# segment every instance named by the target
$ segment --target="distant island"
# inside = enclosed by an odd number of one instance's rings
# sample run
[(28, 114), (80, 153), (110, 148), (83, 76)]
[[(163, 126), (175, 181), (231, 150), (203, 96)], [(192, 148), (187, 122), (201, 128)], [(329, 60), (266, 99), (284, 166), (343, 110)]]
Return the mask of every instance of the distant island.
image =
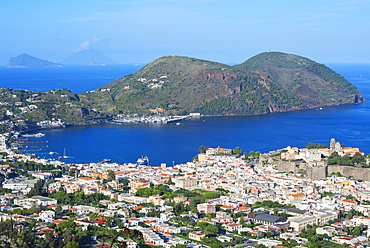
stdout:
[(10, 58), (10, 59), (7, 64), (7, 68), (38, 68), (57, 67), (63, 67), (63, 65), (61, 64), (52, 62), (38, 58), (29, 55), (25, 53), (24, 53), (20, 55), (19, 56)]
[(365, 101), (357, 88), (340, 75), (324, 65), (300, 56), (278, 52), (266, 52), (257, 55), (238, 65), (231, 66), (223, 64), (199, 59), (179, 56), (164, 56), (150, 63), (134, 74), (129, 75), (90, 92), (76, 94), (66, 89), (54, 89), (48, 92), (36, 92), (6, 88), (0, 89), (1, 96), (0, 119), (5, 125), (12, 126), (16, 123), (24, 128), (46, 126), (46, 123), (55, 123), (62, 126), (66, 124), (89, 124), (107, 121), (117, 116), (150, 115), (160, 114), (164, 116), (191, 115), (251, 115), (293, 111), (350, 104), (358, 104)]
[(99, 52), (93, 49), (86, 49), (88, 50), (84, 50), (77, 52), (69, 57), (62, 61), (63, 64), (70, 65), (74, 65), (93, 66), (104, 66), (108, 65), (117, 64), (117, 62), (113, 60)]

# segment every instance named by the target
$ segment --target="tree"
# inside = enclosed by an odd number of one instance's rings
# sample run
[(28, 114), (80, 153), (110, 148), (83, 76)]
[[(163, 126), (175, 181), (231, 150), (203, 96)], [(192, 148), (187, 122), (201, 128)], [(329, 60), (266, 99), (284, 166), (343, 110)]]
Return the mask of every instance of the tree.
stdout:
[(52, 248), (56, 247), (56, 243), (53, 232), (51, 231), (49, 231), (45, 233), (45, 239), (47, 246), (48, 247)]
[(70, 241), (72, 242), (68, 242), (66, 245), (66, 248), (79, 248), (80, 247), (78, 242), (76, 241)]
[(62, 214), (62, 207), (59, 205), (58, 205), (55, 210), (55, 213), (59, 215)]
[(114, 171), (110, 170), (109, 169), (108, 176), (108, 180), (110, 181), (114, 181), (116, 177), (115, 178), (115, 174)]
[(170, 177), (167, 182), (168, 185), (174, 185), (175, 183), (174, 184), (171, 177)]
[(108, 228), (112, 225), (113, 221), (113, 218), (111, 217), (107, 217), (105, 222), (105, 226)]
[(335, 158), (340, 157), (337, 151), (335, 151), (332, 153), (331, 154), (328, 158), (331, 159)]
[(114, 220), (116, 224), (117, 227), (121, 229), (123, 228), (123, 224), (121, 219), (119, 218), (117, 216)]
[(202, 145), (198, 148), (198, 151), (201, 153), (206, 153), (207, 147), (208, 146)]
[(329, 147), (328, 145), (324, 145), (319, 143), (314, 143), (310, 142), (306, 147), (308, 149), (314, 149), (325, 148), (329, 148)]
[(239, 155), (242, 153), (242, 148), (238, 147), (236, 147), (232, 150), (232, 154)]
[(354, 154), (352, 158), (351, 158), (353, 162), (357, 164), (359, 163), (366, 162), (365, 156), (361, 155), (360, 153), (356, 153), (355, 156)]
[(243, 226), (245, 225), (245, 221), (243, 217), (240, 217), (239, 220), (239, 224)]

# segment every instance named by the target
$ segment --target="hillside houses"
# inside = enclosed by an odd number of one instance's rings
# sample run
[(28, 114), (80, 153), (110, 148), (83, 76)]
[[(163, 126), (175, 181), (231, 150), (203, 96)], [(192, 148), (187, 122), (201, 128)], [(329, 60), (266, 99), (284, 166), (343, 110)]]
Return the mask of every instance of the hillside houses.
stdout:
[[(3, 187), (13, 191), (0, 197), (2, 214), (0, 218), (4, 220), (13, 219), (19, 221), (34, 219), (45, 225), (37, 229), (38, 237), (45, 237), (47, 230), (57, 234), (59, 228), (49, 227), (71, 220), (83, 230), (90, 230), (92, 226), (109, 229), (128, 228), (130, 232), (142, 237), (147, 244), (163, 247), (171, 247), (180, 243), (201, 248), (205, 237), (214, 238), (214, 242), (248, 245), (256, 244), (273, 245), (282, 245), (276, 238), (293, 239), (302, 244), (308, 242), (297, 235), (308, 226), (317, 225), (316, 233), (330, 235), (337, 242), (356, 242), (344, 232), (350, 227), (370, 226), (370, 208), (366, 204), (369, 199), (370, 183), (337, 175), (320, 178), (305, 177), (302, 173), (279, 173), (276, 164), (265, 159), (263, 163), (256, 159), (249, 161), (239, 157), (231, 156), (228, 150), (223, 153), (210, 150), (205, 160), (189, 162), (171, 167), (163, 166), (139, 166), (135, 164), (121, 164), (104, 162), (96, 163), (67, 165), (53, 161), (57, 165), (73, 168), (68, 174), (55, 178), (43, 172), (34, 172), (35, 179), (20, 177), (4, 180)], [(45, 181), (51, 179), (43, 188), (48, 194), (91, 197), (102, 197), (92, 203), (83, 202), (66, 204), (49, 197), (39, 196), (25, 197), (38, 181)], [(292, 147), (284, 156), (301, 155), (313, 164), (316, 153)], [(40, 160), (20, 155), (19, 160), (40, 163), (51, 163), (51, 161)], [(18, 212), (25, 210), (29, 212), (37, 208), (38, 212), (28, 215), (12, 214), (13, 208)], [(128, 239), (132, 248), (138, 245), (134, 240)], [(336, 143), (332, 149), (343, 151)], [(347, 235), (350, 241), (337, 237)], [(219, 234), (211, 230), (222, 230)], [(343, 221), (343, 215), (350, 216)], [(358, 242), (366, 242), (359, 238)], [(194, 193), (199, 199), (193, 198)]]

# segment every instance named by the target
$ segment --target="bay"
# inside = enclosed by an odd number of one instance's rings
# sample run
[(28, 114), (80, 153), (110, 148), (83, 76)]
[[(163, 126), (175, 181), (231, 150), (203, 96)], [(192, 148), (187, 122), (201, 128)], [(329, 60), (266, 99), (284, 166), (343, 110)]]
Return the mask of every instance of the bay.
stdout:
[[(149, 156), (151, 165), (158, 165), (163, 162), (169, 165), (190, 161), (197, 153), (198, 146), (217, 147), (232, 148), (239, 146), (245, 151), (257, 151), (266, 152), (290, 146), (304, 147), (310, 142), (329, 144), (330, 139), (334, 138), (346, 146), (357, 147), (366, 154), (370, 153), (370, 102), (361, 103), (363, 104), (324, 108), (323, 109), (253, 116), (211, 117), (205, 117), (183, 121), (179, 126), (174, 123), (166, 125), (127, 125), (109, 124), (93, 126), (76, 127), (43, 131), (46, 135), (41, 138), (33, 138), (48, 140), (49, 147), (43, 150), (47, 152), (52, 151), (74, 157), (63, 161), (71, 163), (81, 163), (98, 162), (109, 157), (113, 162), (122, 163), (135, 162), (139, 156)], [(366, 99), (370, 99), (370, 64), (329, 64), (328, 66), (344, 76), (358, 88)], [(104, 85), (95, 86), (106, 79), (122, 77), (123, 69), (112, 69), (112, 75), (108, 72), (99, 78), (99, 73), (87, 67), (84, 75), (94, 75), (93, 81), (89, 76), (82, 77), (77, 70), (69, 75), (71, 81), (77, 80), (81, 86), (73, 92), (80, 92)], [(27, 76), (28, 83), (34, 78), (34, 87), (38, 87), (38, 79), (31, 74)], [(51, 72), (40, 73), (47, 74), (51, 81), (55, 81)], [(66, 79), (63, 84), (67, 89), (69, 84)], [(16, 78), (23, 75), (11, 75)]]
[(21, 89), (45, 92), (54, 89), (65, 88), (70, 90), (75, 93), (82, 93), (86, 91), (94, 90), (126, 75), (134, 73), (144, 66), (140, 64), (118, 64), (120, 65), (100, 66), (72, 66), (49, 68), (7, 68), (4, 66), (0, 66), (0, 87), (7, 87), (15, 89)]

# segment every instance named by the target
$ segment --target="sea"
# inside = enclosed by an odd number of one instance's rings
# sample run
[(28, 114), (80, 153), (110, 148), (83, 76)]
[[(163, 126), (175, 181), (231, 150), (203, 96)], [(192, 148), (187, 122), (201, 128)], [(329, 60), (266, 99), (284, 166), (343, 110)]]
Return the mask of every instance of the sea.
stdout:
[[(148, 156), (151, 165), (155, 166), (165, 163), (169, 166), (190, 161), (197, 155), (199, 146), (230, 148), (241, 147), (243, 152), (258, 151), (263, 153), (289, 146), (303, 148), (310, 142), (328, 144), (332, 137), (346, 146), (357, 147), (367, 155), (370, 151), (370, 101), (359, 104), (293, 112), (248, 116), (208, 117), (194, 118), (177, 123), (163, 124), (138, 124), (134, 125), (120, 124), (109, 124), (74, 127), (41, 131), (46, 135), (40, 138), (28, 138), (31, 140), (48, 141), (47, 146), (42, 148), (39, 158), (56, 158), (64, 155), (71, 157), (62, 160), (67, 163), (82, 163), (99, 162), (105, 159), (118, 163), (135, 163), (137, 159), (143, 156)], [(100, 67), (96, 66), (73, 66), (69, 67), (33, 69), (0, 67), (0, 87), (44, 91), (57, 88), (66, 88), (76, 93), (93, 90), (108, 83), (138, 71), (144, 65), (136, 64)], [(325, 64), (342, 75), (360, 90), (365, 99), (370, 100), (370, 64)], [(59, 154), (48, 155), (51, 151)]]

